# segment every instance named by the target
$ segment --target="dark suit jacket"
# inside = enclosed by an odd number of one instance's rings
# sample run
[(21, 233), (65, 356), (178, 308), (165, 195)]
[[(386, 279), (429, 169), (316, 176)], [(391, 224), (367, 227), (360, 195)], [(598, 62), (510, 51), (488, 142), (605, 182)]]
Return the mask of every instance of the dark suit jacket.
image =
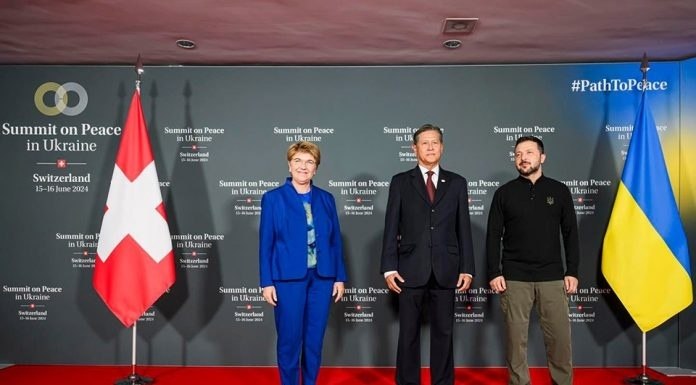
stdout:
[[(307, 272), (307, 223), (305, 210), (301, 199), (288, 179), (285, 184), (265, 193), (262, 198), (262, 207), (259, 232), (259, 253), (260, 283), (261, 287), (271, 286), (275, 280), (288, 280), (304, 278)], [(340, 282), (346, 282), (341, 235), (334, 198), (329, 192), (312, 185), (312, 212), (315, 231), (317, 259), (317, 272), (321, 277), (332, 278)]]
[(381, 272), (396, 270), (405, 279), (404, 287), (416, 287), (426, 285), (432, 273), (440, 286), (455, 288), (460, 273), (475, 273), (468, 198), (467, 182), (462, 176), (443, 170), (441, 166), (434, 203), (430, 203), (426, 192), (424, 180), (419, 168), (417, 168), (395, 175), (391, 181), (386, 212), (381, 263)]

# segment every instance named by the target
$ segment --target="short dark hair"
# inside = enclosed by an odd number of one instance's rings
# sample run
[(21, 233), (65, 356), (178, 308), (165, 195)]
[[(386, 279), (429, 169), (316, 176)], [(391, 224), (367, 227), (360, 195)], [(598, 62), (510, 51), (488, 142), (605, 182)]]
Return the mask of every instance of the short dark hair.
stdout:
[(517, 139), (517, 140), (515, 144), (515, 149), (521, 142), (531, 141), (536, 143), (539, 149), (541, 154), (544, 154), (544, 145), (541, 139), (535, 136), (522, 136)]
[(439, 133), (440, 137), (440, 141), (443, 142), (443, 134), (441, 128), (437, 126), (430, 124), (424, 124), (414, 133), (413, 138), (413, 143), (417, 145), (417, 141), (420, 134), (426, 131), (436, 131)]

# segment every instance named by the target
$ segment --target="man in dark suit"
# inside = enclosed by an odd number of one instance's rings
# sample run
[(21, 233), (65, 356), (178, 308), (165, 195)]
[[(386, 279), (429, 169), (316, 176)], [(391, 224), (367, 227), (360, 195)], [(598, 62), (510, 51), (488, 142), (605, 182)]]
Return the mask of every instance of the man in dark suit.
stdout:
[(453, 346), (454, 303), (455, 289), (462, 292), (470, 287), (474, 273), (474, 263), (468, 203), (467, 181), (460, 175), (443, 170), (439, 165), (443, 149), (442, 130), (438, 127), (426, 123), (414, 133), (412, 148), (419, 164), (414, 169), (397, 174), (392, 178), (386, 211), (381, 266), (388, 288), (399, 295), (399, 338), (397, 351), (396, 378), (397, 385), (420, 385), (420, 337), (421, 317), (424, 304), (428, 302), (428, 314), (431, 326), (430, 364), (432, 385), (452, 385), (454, 381)]

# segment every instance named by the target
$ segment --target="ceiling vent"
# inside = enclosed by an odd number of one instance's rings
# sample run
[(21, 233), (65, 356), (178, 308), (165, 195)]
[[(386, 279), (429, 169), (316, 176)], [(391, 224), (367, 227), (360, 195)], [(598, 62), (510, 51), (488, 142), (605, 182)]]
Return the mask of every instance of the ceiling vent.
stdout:
[(179, 39), (176, 41), (176, 45), (180, 48), (185, 49), (192, 49), (196, 48), (196, 44), (194, 41), (187, 39)]
[(455, 49), (460, 48), (462, 44), (461, 40), (455, 39), (451, 39), (444, 41), (443, 44), (444, 47), (450, 49)]
[(478, 22), (479, 18), (446, 18), (444, 22), (443, 29), (443, 34), (468, 34), (472, 33)]

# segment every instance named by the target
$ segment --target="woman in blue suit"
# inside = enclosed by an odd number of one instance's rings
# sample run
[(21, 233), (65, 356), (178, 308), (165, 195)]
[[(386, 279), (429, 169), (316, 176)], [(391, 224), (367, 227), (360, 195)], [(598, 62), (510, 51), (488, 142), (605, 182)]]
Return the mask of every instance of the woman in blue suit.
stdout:
[(320, 163), (320, 151), (317, 145), (303, 140), (290, 146), (287, 152), (287, 158), (290, 175), (284, 185), (263, 194), (259, 234), (259, 250), (260, 282), (265, 300), (275, 307), (274, 311), (277, 334), (277, 359), (282, 385), (300, 385), (300, 371), (303, 385), (315, 385), (321, 361), (322, 346), (332, 297), (336, 303), (342, 299), (346, 277), (343, 255), (341, 235), (334, 197), (328, 192), (313, 185), (312, 180)]

